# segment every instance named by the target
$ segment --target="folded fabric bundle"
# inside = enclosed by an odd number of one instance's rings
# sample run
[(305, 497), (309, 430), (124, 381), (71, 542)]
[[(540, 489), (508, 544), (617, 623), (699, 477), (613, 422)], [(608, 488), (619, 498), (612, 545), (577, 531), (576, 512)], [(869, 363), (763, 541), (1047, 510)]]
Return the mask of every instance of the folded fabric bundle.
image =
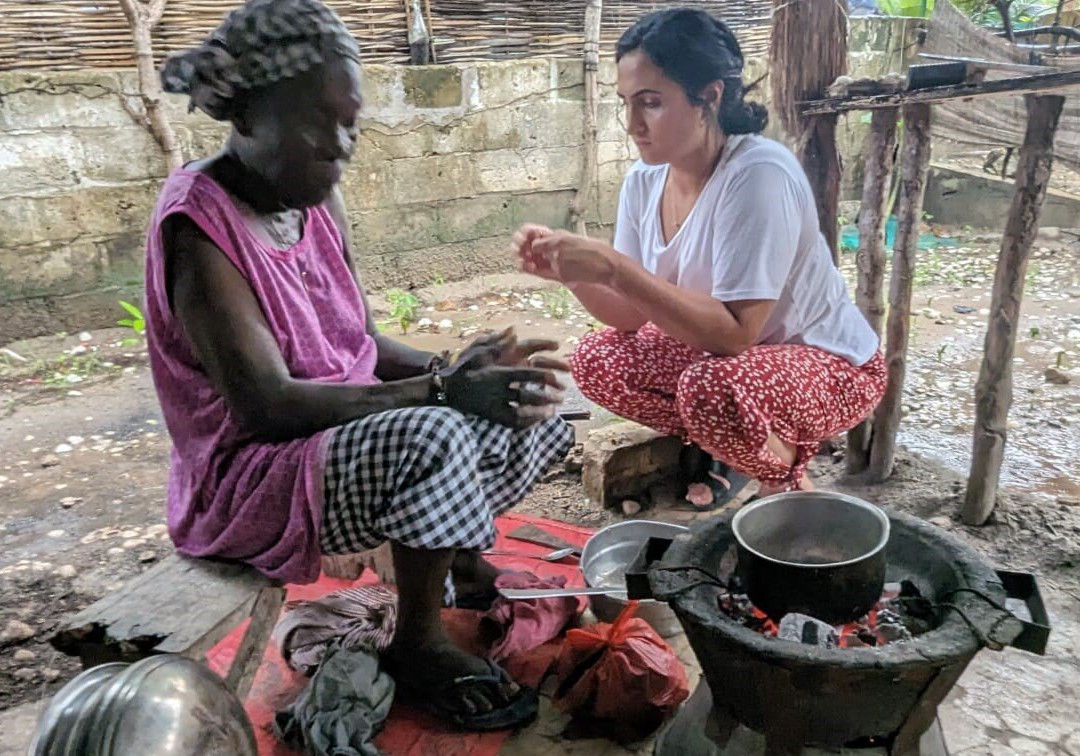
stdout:
[(397, 597), (392, 591), (379, 585), (340, 589), (316, 600), (292, 602), (286, 605), (286, 613), (275, 629), (273, 636), (288, 666), (310, 677), (319, 666), (329, 645), (336, 641), (346, 650), (369, 648), (382, 652), (389, 646), (396, 626), (397, 610)]
[[(499, 595), (481, 621), (481, 631), (484, 637), (490, 639), (489, 656), (496, 660), (503, 660), (515, 654), (532, 650), (557, 637), (562, 631), (578, 614), (579, 605), (577, 597), (563, 597), (517, 600), (510, 600)], [(509, 572), (497, 576), (495, 584), (497, 588), (560, 588), (566, 586), (566, 578), (562, 576), (544, 579), (529, 573)]]
[(368, 648), (346, 649), (332, 643), (325, 651), (324, 659), (307, 687), (292, 705), (277, 713), (274, 723), (275, 734), (289, 746), (315, 756), (379, 756), (380, 752), (372, 740), (381, 729), (390, 712), (395, 689), (394, 680), (379, 670), (378, 656)]

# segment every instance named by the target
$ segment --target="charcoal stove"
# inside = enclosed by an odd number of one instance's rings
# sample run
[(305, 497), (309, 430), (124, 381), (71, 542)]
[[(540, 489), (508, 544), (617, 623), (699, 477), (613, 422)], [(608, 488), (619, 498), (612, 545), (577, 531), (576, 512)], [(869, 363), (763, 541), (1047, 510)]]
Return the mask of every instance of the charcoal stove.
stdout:
[[(997, 650), (1009, 645), (1042, 654), (1049, 631), (1037, 590), (1025, 590), (1030, 620), (1021, 619), (1005, 609), (1006, 600), (1017, 595), (1024, 576), (998, 572), (976, 552), (938, 528), (903, 513), (888, 512), (891, 528), (887, 549), (888, 581), (911, 580), (923, 595), (939, 607), (939, 623), (910, 641), (873, 648), (826, 648), (770, 639), (738, 623), (718, 608), (722, 589), (695, 568), (717, 575), (721, 561), (735, 543), (731, 513), (701, 523), (674, 540), (659, 559), (646, 561), (645, 574), (651, 595), (672, 605), (702, 668), (703, 683), (657, 743), (657, 754), (808, 756), (815, 753), (887, 754), (891, 756), (945, 756), (945, 745), (936, 722), (936, 710), (974, 656), (985, 647)], [(637, 591), (628, 572), (631, 597)]]

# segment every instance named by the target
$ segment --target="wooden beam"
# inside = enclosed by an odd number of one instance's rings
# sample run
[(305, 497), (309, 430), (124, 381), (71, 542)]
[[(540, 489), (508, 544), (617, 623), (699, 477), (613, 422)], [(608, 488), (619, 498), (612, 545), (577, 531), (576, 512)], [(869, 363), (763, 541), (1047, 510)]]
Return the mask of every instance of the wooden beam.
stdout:
[(961, 62), (968, 63), (994, 70), (1006, 70), (1026, 73), (1030, 75), (1048, 73), (1058, 71), (1056, 67), (1048, 66), (1023, 64), (1004, 61), (996, 61), (979, 58), (945, 55), (929, 53), (919, 53), (917, 57), (929, 60), (952, 62)]
[(975, 84), (962, 84), (930, 88), (921, 90), (859, 97), (833, 98), (802, 103), (800, 107), (803, 115), (815, 115), (940, 102), (959, 99), (971, 99), (1009, 94), (1022, 94), (1038, 92), (1049, 92), (1065, 88), (1080, 86), (1080, 69), (1013, 78), (985, 81)]
[[(884, 283), (886, 261), (885, 230), (897, 137), (898, 109), (882, 109), (873, 112), (865, 153), (865, 171), (863, 192), (858, 216), (859, 244), (857, 259), (858, 280), (856, 294), (856, 304), (876, 333), (881, 337), (885, 314)], [(869, 464), (872, 421), (868, 419), (848, 432), (846, 455), (846, 470), (852, 474), (862, 472)]]
[(274, 585), (262, 589), (253, 607), (249, 624), (227, 674), (225, 683), (242, 702), (246, 699), (264, 656), (267, 646), (284, 604), (286, 595), (285, 588)]
[(921, 215), (931, 148), (930, 122), (932, 110), (927, 103), (906, 106), (903, 111), (904, 127), (897, 233), (893, 253), (888, 313), (886, 354), (888, 385), (884, 396), (873, 417), (874, 436), (870, 455), (869, 476), (873, 482), (882, 482), (891, 475), (895, 461), (896, 438), (900, 422), (902, 393), (906, 370), (906, 362), (910, 328), (911, 299)]
[(1017, 166), (1015, 191), (1005, 227), (995, 278), (983, 359), (976, 387), (976, 411), (972, 460), (962, 517), (967, 525), (980, 525), (986, 522), (994, 508), (1007, 435), (1007, 418), (1012, 399), (1012, 365), (1027, 263), (1030, 251), (1038, 230), (1038, 221), (1051, 173), (1054, 137), (1064, 104), (1064, 97), (1051, 95), (1026, 97), (1028, 123)]

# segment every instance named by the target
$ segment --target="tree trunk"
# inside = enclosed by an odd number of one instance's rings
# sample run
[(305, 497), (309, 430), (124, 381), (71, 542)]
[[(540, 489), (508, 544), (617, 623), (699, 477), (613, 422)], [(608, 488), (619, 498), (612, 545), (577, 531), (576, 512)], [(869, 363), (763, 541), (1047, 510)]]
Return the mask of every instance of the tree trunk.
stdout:
[(1065, 99), (1057, 95), (1029, 95), (1025, 98), (1028, 114), (1027, 126), (1017, 165), (1014, 195), (1007, 219), (995, 277), (983, 359), (976, 387), (976, 411), (972, 460), (962, 517), (966, 525), (984, 524), (993, 511), (1007, 436), (1007, 417), (1012, 399), (1012, 363), (1029, 253), (1038, 230), (1038, 221), (1051, 173), (1054, 138)]
[(931, 106), (927, 104), (906, 106), (903, 111), (904, 125), (900, 195), (898, 205), (898, 225), (891, 270), (886, 353), (888, 383), (885, 394), (873, 417), (874, 436), (870, 456), (869, 476), (875, 482), (882, 482), (890, 476), (893, 470), (909, 339), (912, 289), (923, 200), (931, 146), (930, 126)]
[(584, 27), (584, 76), (585, 104), (583, 142), (584, 159), (579, 187), (571, 203), (571, 222), (578, 234), (587, 235), (587, 228), (585, 219), (586, 205), (591, 197), (598, 161), (598, 77), (599, 53), (602, 7), (602, 0), (587, 0)]
[[(866, 146), (866, 169), (858, 219), (859, 245), (857, 256), (858, 283), (856, 293), (856, 303), (876, 333), (881, 336), (885, 313), (884, 292), (884, 278), (886, 261), (885, 231), (897, 133), (898, 110), (894, 108), (873, 111), (870, 134)], [(849, 432), (846, 453), (846, 470), (852, 474), (861, 472), (868, 467), (872, 435), (872, 423), (869, 418)]]
[(153, 53), (152, 30), (161, 20), (166, 0), (154, 0), (148, 4), (135, 0), (120, 0), (121, 7), (128, 21), (132, 35), (136, 64), (139, 90), (148, 128), (164, 154), (167, 170), (171, 172), (181, 167), (184, 161), (180, 144), (161, 104), (162, 92)]
[(799, 145), (799, 157), (813, 190), (819, 221), (819, 227), (829, 246), (835, 264), (839, 264), (839, 244), (838, 211), (841, 175), (840, 157), (836, 141), (838, 115), (808, 116)]

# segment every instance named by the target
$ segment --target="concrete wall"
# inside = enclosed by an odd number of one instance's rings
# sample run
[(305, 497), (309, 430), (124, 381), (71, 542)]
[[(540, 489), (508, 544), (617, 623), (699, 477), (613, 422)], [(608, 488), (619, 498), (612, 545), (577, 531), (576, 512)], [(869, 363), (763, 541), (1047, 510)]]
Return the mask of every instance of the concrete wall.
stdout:
[[(579, 60), (528, 60), (414, 68), (370, 65), (366, 69), (362, 135), (358, 153), (343, 182), (363, 273), (369, 287), (424, 285), (441, 276), (447, 280), (508, 269), (505, 244), (511, 230), (526, 219), (562, 226), (581, 173), (584, 88)], [(132, 74), (85, 72), (34, 74), (0, 73), (0, 344), (17, 337), (110, 324), (118, 318), (117, 298), (138, 296), (145, 229), (165, 167), (155, 142), (124, 108), (123, 94), (137, 90)], [(599, 185), (589, 209), (589, 221), (603, 233), (612, 223), (619, 184), (632, 155), (617, 116), (614, 63), (602, 63), (599, 120)], [(854, 21), (851, 66), (854, 75), (876, 75), (900, 68), (911, 27), (906, 23)], [(183, 98), (171, 98), (167, 106), (187, 156), (198, 157), (218, 150), (225, 130), (201, 114), (187, 114)], [(845, 196), (851, 196), (861, 181), (857, 157), (866, 128), (856, 116), (841, 122), (841, 141), (846, 163)], [(764, 59), (747, 63), (747, 78), (751, 81), (767, 71)]]

